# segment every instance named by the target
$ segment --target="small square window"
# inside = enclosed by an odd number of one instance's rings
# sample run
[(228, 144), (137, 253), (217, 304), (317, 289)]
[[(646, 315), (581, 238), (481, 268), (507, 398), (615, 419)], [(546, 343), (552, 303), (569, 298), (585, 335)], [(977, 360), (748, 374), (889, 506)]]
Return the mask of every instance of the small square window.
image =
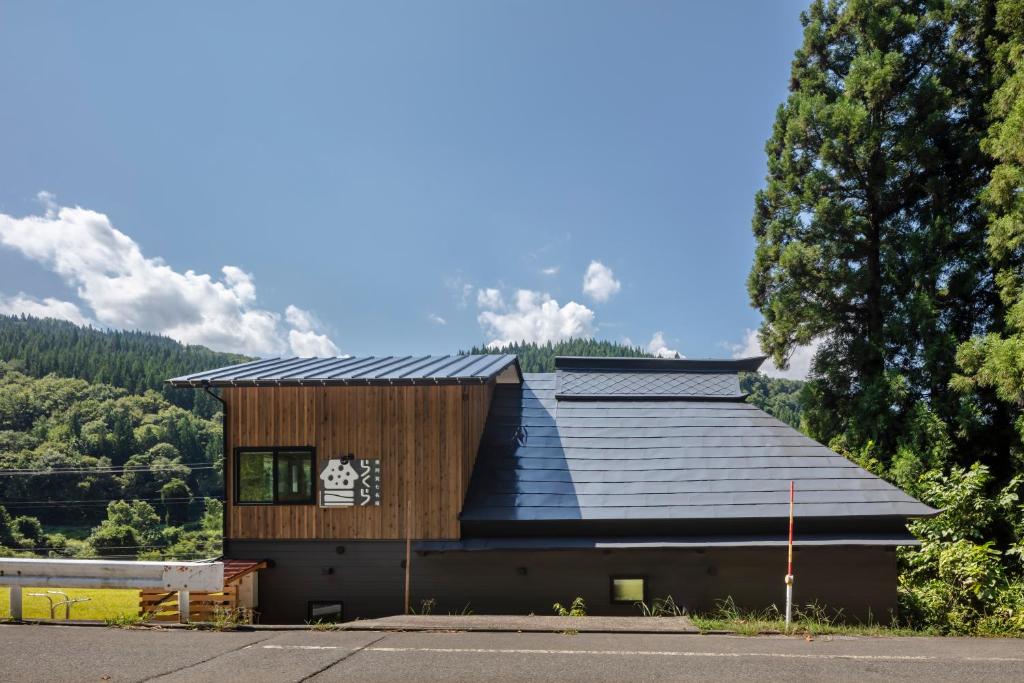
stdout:
[(238, 454), (238, 502), (245, 503), (272, 503), (274, 499), (274, 451), (245, 451)]
[(324, 622), (330, 623), (337, 622), (341, 622), (343, 618), (343, 601), (326, 601), (319, 600), (308, 602), (308, 618), (311, 623)]
[(611, 592), (610, 599), (612, 603), (633, 603), (646, 601), (646, 580), (642, 577), (611, 577)]
[(312, 459), (308, 451), (282, 451), (277, 454), (277, 481), (276, 486), (278, 503), (307, 502), (312, 498)]
[(235, 499), (238, 504), (311, 504), (315, 501), (314, 490), (315, 484), (313, 475), (315, 454), (312, 449), (249, 448), (236, 450)]

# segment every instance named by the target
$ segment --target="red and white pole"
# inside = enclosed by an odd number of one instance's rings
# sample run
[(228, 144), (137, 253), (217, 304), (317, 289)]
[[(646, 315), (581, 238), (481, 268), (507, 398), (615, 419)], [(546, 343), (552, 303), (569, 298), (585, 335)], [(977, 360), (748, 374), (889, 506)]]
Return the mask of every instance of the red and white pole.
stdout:
[(793, 573), (793, 540), (795, 488), (794, 483), (791, 479), (789, 491), (789, 525), (788, 548), (788, 558), (787, 573), (785, 578), (786, 590), (785, 624), (788, 631), (791, 624), (792, 618), (792, 596), (794, 576)]

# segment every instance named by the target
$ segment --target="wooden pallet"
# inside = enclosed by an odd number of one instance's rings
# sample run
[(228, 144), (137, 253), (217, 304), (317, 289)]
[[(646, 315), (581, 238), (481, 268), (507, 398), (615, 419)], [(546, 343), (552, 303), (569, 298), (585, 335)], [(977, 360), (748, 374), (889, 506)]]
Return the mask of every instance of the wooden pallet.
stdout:
[[(230, 585), (220, 592), (191, 592), (189, 603), (189, 621), (205, 622), (214, 620), (219, 616), (234, 612), (237, 608), (237, 586)], [(152, 621), (179, 621), (178, 592), (152, 591), (140, 591), (140, 616), (150, 615)]]

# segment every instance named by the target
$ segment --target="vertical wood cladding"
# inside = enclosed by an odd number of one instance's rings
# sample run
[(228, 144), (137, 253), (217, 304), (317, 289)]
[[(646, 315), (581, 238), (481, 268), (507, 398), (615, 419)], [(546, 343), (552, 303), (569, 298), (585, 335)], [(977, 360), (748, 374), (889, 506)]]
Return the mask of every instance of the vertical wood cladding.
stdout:
[(234, 482), (234, 449), (240, 447), (316, 447), (317, 473), (322, 462), (351, 453), (358, 458), (381, 458), (381, 506), (323, 508), (313, 505), (235, 505), (233, 485), (228, 485), (227, 537), (241, 539), (404, 539), (407, 501), (411, 508), (412, 538), (453, 539), (460, 537), (459, 516), (491, 400), (493, 384), (475, 385), (312, 387), (237, 387), (224, 389), (222, 395), (228, 406), (227, 442), (229, 457), (224, 470), (229, 484)]

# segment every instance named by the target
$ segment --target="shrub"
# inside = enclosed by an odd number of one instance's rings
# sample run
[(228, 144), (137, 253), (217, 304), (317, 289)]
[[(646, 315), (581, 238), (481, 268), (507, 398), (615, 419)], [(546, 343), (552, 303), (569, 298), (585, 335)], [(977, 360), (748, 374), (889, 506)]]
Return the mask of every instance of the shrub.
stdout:
[(12, 528), (15, 534), (28, 543), (23, 544), (33, 547), (39, 546), (44, 537), (44, 533), (43, 528), (40, 522), (36, 517), (24, 516), (19, 516), (13, 520)]
[(566, 617), (579, 617), (586, 616), (586, 607), (584, 598), (577, 596), (572, 602), (568, 609), (560, 603), (554, 603), (553, 610), (557, 616)]

